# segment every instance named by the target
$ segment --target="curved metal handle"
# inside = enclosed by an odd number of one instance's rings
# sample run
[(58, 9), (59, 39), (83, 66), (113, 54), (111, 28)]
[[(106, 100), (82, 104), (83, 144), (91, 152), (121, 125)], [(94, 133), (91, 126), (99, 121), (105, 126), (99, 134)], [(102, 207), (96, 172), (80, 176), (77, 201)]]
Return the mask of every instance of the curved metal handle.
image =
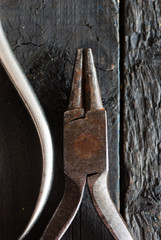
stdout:
[(42, 178), (39, 196), (34, 211), (30, 220), (25, 230), (21, 236), (20, 236), (19, 240), (23, 239), (28, 233), (31, 229), (37, 220), (43, 209), (48, 197), (50, 190), (52, 181), (53, 171), (53, 148), (51, 136), (48, 124), (46, 120), (45, 116), (40, 104), (31, 87), (12, 51), (5, 35), (0, 21), (0, 60), (12, 82), (27, 108), (33, 120), (37, 130), (40, 139), (43, 157), (43, 165)]
[(60, 240), (63, 236), (71, 224), (77, 213), (80, 207), (81, 202), (83, 197), (86, 180), (85, 176), (79, 178), (73, 179), (72, 179), (65, 174), (65, 188), (64, 195), (61, 201), (54, 214), (45, 230), (41, 239), (39, 240)]
[(99, 177), (96, 175), (91, 176), (88, 178), (88, 182), (89, 188), (93, 202), (98, 213), (102, 220), (116, 240), (134, 240), (130, 232), (129, 231), (127, 226), (124, 220), (116, 208), (110, 196), (107, 184), (108, 175), (108, 171), (104, 171)]

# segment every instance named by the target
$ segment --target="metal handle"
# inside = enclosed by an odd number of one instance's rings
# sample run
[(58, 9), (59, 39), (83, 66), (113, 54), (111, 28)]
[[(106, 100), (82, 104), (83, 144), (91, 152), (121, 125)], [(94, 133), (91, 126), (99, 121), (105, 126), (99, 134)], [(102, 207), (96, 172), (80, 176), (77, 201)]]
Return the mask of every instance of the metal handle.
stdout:
[(39, 136), (41, 144), (43, 159), (43, 165), (42, 178), (39, 196), (33, 213), (31, 218), (25, 230), (19, 238), (19, 240), (23, 239), (28, 233), (31, 229), (37, 220), (43, 209), (48, 197), (50, 190), (52, 181), (53, 171), (53, 148), (51, 136), (48, 124), (45, 117), (44, 113), (38, 100), (33, 91), (31, 86), (23, 72), (23, 71), (15, 57), (4, 33), (1, 22), (0, 23), (0, 60), (12, 82), (27, 108), (33, 120)]

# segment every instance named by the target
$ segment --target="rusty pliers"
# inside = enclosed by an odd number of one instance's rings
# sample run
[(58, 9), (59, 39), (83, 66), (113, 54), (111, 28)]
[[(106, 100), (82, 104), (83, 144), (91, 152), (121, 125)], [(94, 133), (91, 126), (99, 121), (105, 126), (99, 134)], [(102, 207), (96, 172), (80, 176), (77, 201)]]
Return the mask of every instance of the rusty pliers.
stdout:
[(78, 49), (73, 80), (71, 93), (68, 110), (64, 113), (64, 162), (65, 184), (65, 190), (63, 198), (45, 231), (42, 238), (43, 240), (60, 239), (68, 228), (76, 214), (80, 206), (84, 191), (85, 184), (88, 184), (89, 190), (95, 207), (99, 215), (104, 223), (110, 231), (115, 239), (120, 240), (131, 240), (133, 239), (124, 221), (111, 200), (108, 189), (107, 182), (109, 168), (108, 163), (107, 128), (107, 121), (106, 112), (103, 107), (92, 53), (91, 49)]
[[(115, 239), (122, 240), (129, 240), (133, 239), (128, 230), (125, 223), (116, 209), (110, 197), (107, 185), (108, 169), (107, 131), (106, 120), (106, 113), (103, 107), (91, 50), (89, 49), (84, 50), (80, 49), (77, 54), (74, 76), (71, 95), (69, 106), (69, 110), (65, 112), (64, 119), (64, 158), (66, 183), (64, 196), (53, 217), (43, 235), (42, 239), (47, 240), (60, 239), (70, 225), (78, 210), (81, 202), (84, 190), (85, 184), (88, 184), (92, 199), (97, 211), (105, 225), (108, 227)], [(37, 129), (41, 143), (43, 158), (43, 166), (42, 181), (39, 195), (35, 209), (29, 222), (25, 230), (20, 237), (19, 240), (24, 238), (34, 225), (42, 211), (46, 203), (52, 182), (53, 168), (53, 149), (51, 136), (48, 124), (41, 106), (14, 55), (4, 34), (1, 23), (0, 24), (0, 60), (31, 115)]]

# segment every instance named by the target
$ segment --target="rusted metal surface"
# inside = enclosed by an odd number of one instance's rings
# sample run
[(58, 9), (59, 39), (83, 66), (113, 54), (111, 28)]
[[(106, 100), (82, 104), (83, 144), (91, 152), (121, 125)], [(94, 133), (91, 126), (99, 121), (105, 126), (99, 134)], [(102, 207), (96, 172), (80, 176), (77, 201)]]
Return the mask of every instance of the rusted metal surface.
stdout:
[(52, 240), (61, 239), (61, 238), (70, 225), (78, 210), (83, 196), (83, 192), (85, 184), (85, 178), (78, 178), (73, 180), (66, 175), (65, 178), (66, 183), (65, 186), (65, 190), (63, 198), (59, 206), (54, 215), (54, 216), (47, 227), (41, 239), (44, 240)]
[(82, 50), (78, 50), (78, 52), (75, 64), (75, 70), (74, 74), (73, 79), (72, 89), (70, 97), (69, 105), (68, 109), (72, 110), (73, 108), (74, 110), (77, 109), (82, 108), (82, 103), (83, 105), (82, 98), (82, 66), (83, 68), (82, 63), (83, 63), (82, 60), (83, 59)]
[(103, 109), (102, 101), (101, 98), (100, 89), (98, 83), (95, 66), (94, 67), (94, 62), (92, 54), (90, 49), (86, 49), (83, 53), (84, 60), (83, 64), (84, 63), (83, 67), (84, 67), (83, 71), (84, 75), (83, 74), (84, 88), (85, 88), (84, 93), (84, 98), (85, 102), (84, 107), (86, 111), (94, 110), (99, 109)]
[(124, 222), (113, 203), (110, 197), (107, 185), (108, 169), (109, 169), (108, 162), (107, 139), (106, 112), (103, 107), (95, 68), (91, 49), (79, 49), (77, 55), (73, 84), (69, 106), (69, 110), (65, 112), (64, 117), (64, 171), (66, 179), (66, 186), (64, 196), (54, 215), (44, 233), (42, 239), (44, 240), (57, 239), (57, 240), (61, 238), (70, 225), (78, 210), (82, 199), (85, 184), (88, 184), (92, 199), (96, 209), (103, 222), (111, 232), (114, 238), (118, 240), (131, 240), (133, 239)]

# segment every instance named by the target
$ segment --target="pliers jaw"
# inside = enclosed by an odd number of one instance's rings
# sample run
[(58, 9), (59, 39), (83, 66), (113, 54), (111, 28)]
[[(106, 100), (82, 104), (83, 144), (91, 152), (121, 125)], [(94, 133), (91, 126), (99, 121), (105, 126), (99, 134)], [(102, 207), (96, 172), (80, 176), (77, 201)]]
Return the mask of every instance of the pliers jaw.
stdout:
[(64, 116), (64, 122), (65, 124), (69, 121), (80, 118), (84, 116), (86, 112), (94, 110), (94, 111), (99, 110), (104, 110), (102, 102), (101, 97), (100, 91), (93, 59), (92, 50), (90, 49), (78, 49), (77, 54), (75, 65), (74, 75), (73, 78), (72, 87), (69, 104), (68, 109), (65, 113)]
[(71, 93), (68, 111), (65, 112), (64, 117), (64, 164), (65, 166), (64, 173), (71, 177), (78, 176), (79, 178), (90, 175), (100, 173), (106, 170), (106, 163), (105, 159), (107, 158), (106, 144), (107, 140), (106, 127), (106, 113), (104, 108), (103, 108), (100, 91), (94, 65), (93, 57), (91, 49), (78, 49), (77, 55), (74, 74)]
[(107, 136), (107, 125), (106, 112), (102, 104), (101, 96), (91, 49), (78, 49), (73, 80), (70, 100), (68, 109), (64, 114), (64, 165), (65, 181), (66, 179), (64, 196), (45, 232), (42, 238), (44, 240), (60, 239), (70, 225), (78, 210), (83, 196), (85, 184), (88, 184), (89, 189), (93, 202), (98, 213), (104, 223), (111, 232), (115, 239), (120, 240), (131, 240), (133, 239), (122, 218), (111, 200), (107, 185), (108, 171), (108, 159)]

